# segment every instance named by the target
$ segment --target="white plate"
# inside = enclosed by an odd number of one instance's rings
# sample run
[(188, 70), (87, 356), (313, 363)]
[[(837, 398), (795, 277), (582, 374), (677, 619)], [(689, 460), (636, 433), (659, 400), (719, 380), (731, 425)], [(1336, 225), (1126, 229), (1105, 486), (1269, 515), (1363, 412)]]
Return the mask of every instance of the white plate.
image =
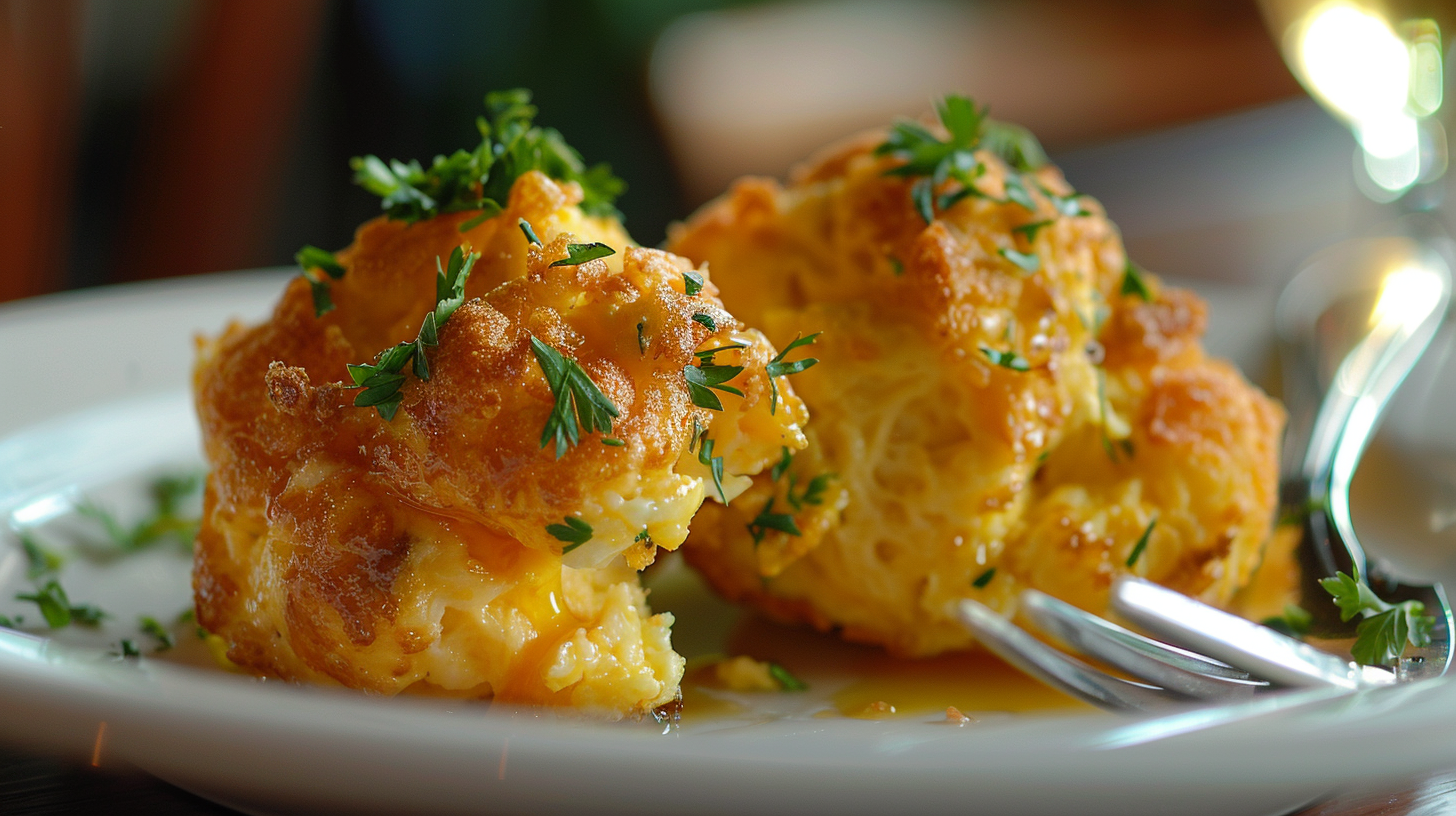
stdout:
[[(1347, 785), (1382, 784), (1456, 763), (1456, 684), (1443, 681), (1340, 697), (1324, 692), (1295, 692), (1241, 705), (1133, 719), (1102, 714), (987, 717), (961, 728), (925, 718), (874, 720), (812, 716), (824, 698), (768, 695), (790, 701), (776, 713), (767, 702), (737, 716), (691, 720), (672, 733), (646, 723), (605, 724), (476, 704), (379, 698), (265, 682), (152, 656), (122, 661), (107, 652), (120, 637), (135, 637), (136, 614), (170, 618), (189, 603), (186, 558), (160, 550), (105, 564), (74, 557), (62, 576), (75, 601), (94, 601), (114, 615), (101, 631), (48, 639), (0, 629), (0, 737), (10, 743), (133, 764), (209, 797), (256, 812), (627, 813), (746, 813), (1279, 814)], [(42, 299), (0, 309), (0, 347), (13, 350), (0, 429), (0, 517), (12, 528), (39, 524), (47, 535), (62, 531), (75, 501), (86, 495), (125, 513), (140, 501), (146, 477), (168, 468), (198, 466), (196, 430), (186, 392), (192, 332), (217, 330), (230, 315), (257, 320), (277, 295), (284, 273), (274, 270), (134, 286)], [(1215, 294), (1214, 347), (1257, 349), (1269, 303), (1265, 293), (1229, 289)], [(13, 537), (0, 529), (0, 599), (26, 588), (25, 563)], [(679, 634), (705, 642), (724, 636), (710, 620), (689, 625), (685, 613)], [(4, 600), (0, 612), (14, 614), (23, 606)]]

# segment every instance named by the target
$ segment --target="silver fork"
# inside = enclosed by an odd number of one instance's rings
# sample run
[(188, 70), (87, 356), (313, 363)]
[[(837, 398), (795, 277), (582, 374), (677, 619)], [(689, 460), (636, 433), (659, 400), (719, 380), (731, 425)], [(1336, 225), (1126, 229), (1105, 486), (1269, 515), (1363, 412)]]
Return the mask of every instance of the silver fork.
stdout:
[[(1151, 639), (1035, 590), (1025, 590), (1018, 601), (1022, 613), (1041, 630), (1070, 647), (1128, 673), (1140, 681), (1118, 678), (1053, 648), (973, 599), (958, 602), (958, 618), (992, 651), (1035, 678), (1093, 704), (1115, 710), (1138, 710), (1194, 700), (1233, 700), (1276, 687), (1329, 686), (1351, 690), (1441, 676), (1451, 660), (1452, 611), (1441, 586), (1402, 583), (1382, 565), (1366, 557), (1350, 522), (1349, 489), (1356, 467), (1389, 400), (1429, 344), (1448, 308), (1452, 288), (1450, 267), (1437, 246), (1447, 239), (1425, 221), (1406, 219), (1401, 234), (1345, 242), (1314, 257), (1286, 288), (1277, 307), (1276, 328), (1286, 349), (1286, 399), (1292, 401), (1290, 439), (1308, 439), (1302, 450), (1286, 450), (1283, 505), (1305, 511), (1298, 555), (1302, 572), (1302, 607), (1312, 614), (1314, 635), (1349, 635), (1353, 625), (1345, 622), (1317, 579), (1355, 569), (1388, 602), (1418, 600), (1435, 619), (1430, 646), (1408, 651), (1395, 670), (1361, 665), (1134, 576), (1119, 577), (1111, 589), (1111, 606), (1122, 617), (1162, 640)], [(1372, 276), (1381, 293), (1350, 351), (1330, 347), (1331, 313), (1360, 290), (1369, 290)], [(1316, 375), (1330, 358), (1339, 360), (1316, 412), (1299, 413), (1300, 399), (1319, 392)]]

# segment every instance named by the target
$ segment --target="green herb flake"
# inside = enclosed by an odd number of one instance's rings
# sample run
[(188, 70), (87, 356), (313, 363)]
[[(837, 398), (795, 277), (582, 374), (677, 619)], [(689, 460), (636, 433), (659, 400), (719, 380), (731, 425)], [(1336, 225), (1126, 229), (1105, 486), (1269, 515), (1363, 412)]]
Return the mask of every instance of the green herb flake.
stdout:
[(518, 221), (518, 227), (530, 244), (540, 246), (542, 242), (526, 219), (520, 218)]
[(802, 532), (797, 525), (793, 515), (784, 513), (773, 513), (774, 500), (772, 496), (753, 520), (748, 523), (747, 527), (756, 545), (761, 542), (769, 530), (774, 530), (795, 536), (801, 536)]
[(1035, 273), (1041, 269), (1041, 259), (1035, 252), (1024, 253), (1012, 248), (998, 248), (998, 254), (1027, 273)]
[(1262, 625), (1276, 630), (1290, 637), (1301, 638), (1308, 634), (1312, 626), (1313, 620), (1311, 613), (1298, 606), (1291, 604), (1287, 604), (1282, 615), (1267, 618), (1261, 621)]
[(591, 261), (610, 256), (615, 254), (615, 250), (605, 244), (598, 242), (583, 244), (567, 244), (567, 257), (551, 263), (549, 267), (572, 266), (580, 265)]
[(156, 640), (158, 644), (156, 651), (165, 651), (176, 645), (172, 633), (155, 618), (148, 616), (142, 616), (139, 620), (139, 627), (146, 634)]
[(142, 653), (136, 643), (130, 639), (121, 639), (119, 643), (119, 651), (117, 655), (124, 658), (140, 657)]
[(578, 424), (585, 433), (599, 432), (610, 435), (612, 428), (612, 420), (619, 416), (618, 409), (603, 393), (576, 361), (565, 357), (553, 348), (532, 335), (530, 339), (532, 348), (555, 399), (554, 405), (543, 430), (540, 444), (543, 449), (555, 441), (556, 459), (564, 456), (568, 446), (574, 447), (579, 443)]
[(384, 161), (373, 155), (351, 159), (355, 182), (382, 199), (381, 206), (389, 218), (412, 222), (444, 213), (479, 211), (479, 215), (462, 225), (462, 231), (500, 213), (516, 178), (535, 169), (556, 180), (577, 182), (583, 190), (582, 211), (593, 216), (621, 217), (612, 204), (626, 187), (605, 165), (586, 166), (579, 153), (568, 145), (557, 130), (532, 125), (537, 112), (528, 90), (516, 89), (490, 93), (485, 98), (486, 117), (475, 122), (482, 141), (474, 148), (436, 157), (427, 169), (418, 162)]
[(1029, 243), (1033, 243), (1041, 230), (1056, 223), (1052, 220), (1040, 220), (1017, 226), (1012, 229), (1013, 233), (1023, 236)]
[(922, 178), (913, 183), (911, 189), (911, 199), (916, 211), (928, 226), (935, 220), (935, 212), (933, 202), (933, 184), (930, 178)]
[(577, 517), (568, 516), (564, 518), (564, 524), (552, 524), (545, 527), (546, 532), (566, 545), (562, 547), (562, 555), (569, 553), (592, 538), (593, 530), (589, 524)]
[(1154, 296), (1144, 276), (1144, 270), (1128, 258), (1126, 262), (1120, 288), (1121, 294), (1135, 296), (1146, 302), (1153, 302)]
[(640, 354), (645, 355), (648, 347), (648, 341), (645, 335), (645, 321), (639, 321), (636, 325), (637, 342)]
[[(694, 438), (699, 440), (698, 461), (709, 469), (720, 502), (727, 504), (726, 493), (721, 482), (725, 473), (725, 465), (723, 457), (713, 455), (715, 441), (706, 436), (706, 429), (697, 433), (695, 423), (695, 433)], [(690, 443), (690, 453), (692, 448)]]
[(771, 467), (771, 479), (776, 482), (779, 481), (788, 470), (793, 460), (793, 456), (787, 447), (783, 446), (781, 449), (781, 459)]
[(45, 547), (30, 533), (21, 531), (17, 534), (28, 564), (27, 575), (29, 580), (34, 581), (48, 574), (56, 573), (64, 565), (64, 560), (60, 555)]
[(701, 274), (696, 271), (685, 271), (682, 276), (684, 281), (685, 294), (690, 297), (697, 296), (705, 284), (705, 280)]
[(780, 395), (774, 378), (800, 373), (812, 367), (818, 363), (818, 358), (806, 358), (795, 361), (789, 361), (785, 359), (788, 354), (798, 348), (813, 344), (821, 333), (817, 332), (803, 337), (798, 336), (772, 359), (766, 366), (765, 370), (769, 378), (771, 389), (771, 415), (776, 413), (776, 407)]
[(711, 410), (719, 411), (724, 410), (721, 401), (714, 390), (742, 397), (744, 393), (737, 388), (725, 384), (737, 376), (745, 369), (741, 366), (721, 365), (711, 362), (711, 354), (697, 365), (689, 364), (684, 367), (684, 374), (689, 390), (689, 396), (694, 405)]
[(1353, 577), (1340, 571), (1332, 578), (1321, 579), (1320, 583), (1340, 609), (1342, 621), (1349, 621), (1357, 615), (1364, 616), (1356, 628), (1356, 639), (1351, 649), (1352, 658), (1365, 665), (1391, 665), (1401, 657), (1407, 644), (1418, 647), (1428, 646), (1436, 618), (1424, 614), (1425, 608), (1421, 602), (1412, 600), (1392, 605), (1375, 595), (1356, 570)]
[(1143, 554), (1149, 542), (1152, 533), (1157, 523), (1157, 519), (1155, 516), (1145, 529), (1135, 544), (1126, 561), (1126, 567), (1131, 570)]
[(984, 589), (993, 579), (997, 571), (995, 567), (991, 567), (983, 572), (976, 578), (972, 582), (972, 586), (977, 589)]
[(93, 605), (73, 605), (58, 581), (52, 579), (36, 589), (34, 593), (28, 594), (22, 593), (15, 596), (16, 600), (35, 603), (39, 609), (48, 626), (53, 629), (62, 628), (73, 623), (81, 625), (94, 625), (107, 615)]
[(807, 691), (809, 686), (779, 664), (770, 662), (767, 667), (770, 675), (778, 684), (783, 691), (790, 692), (798, 692)]
[(621, 447), (625, 445), (625, 441), (621, 439), (608, 437), (602, 437), (601, 442), (604, 446), (613, 447)]
[(894, 275), (898, 277), (903, 275), (905, 270), (903, 262), (898, 258), (892, 255), (887, 257), (888, 262), (890, 265)]
[(716, 322), (712, 315), (705, 313), (696, 313), (692, 316), (692, 320), (707, 328), (711, 332), (717, 333), (717, 327)]
[(414, 341), (400, 343), (380, 353), (372, 364), (349, 364), (346, 368), (354, 385), (349, 387), (361, 390), (352, 403), (357, 407), (374, 407), (383, 420), (392, 421), (402, 401), (401, 389), (407, 378), (403, 371), (408, 364), (418, 380), (429, 381), (430, 373), (426, 349), (438, 345), (438, 331), (464, 302), (465, 286), (474, 264), (481, 256), (477, 253), (465, 254), (458, 245), (451, 253), (447, 264), (442, 266), (437, 256), (436, 303), (434, 309), (426, 314)]
[(1029, 361), (1012, 351), (998, 351), (985, 346), (980, 346), (980, 350), (990, 362), (1000, 367), (1019, 372), (1027, 372), (1030, 368)]

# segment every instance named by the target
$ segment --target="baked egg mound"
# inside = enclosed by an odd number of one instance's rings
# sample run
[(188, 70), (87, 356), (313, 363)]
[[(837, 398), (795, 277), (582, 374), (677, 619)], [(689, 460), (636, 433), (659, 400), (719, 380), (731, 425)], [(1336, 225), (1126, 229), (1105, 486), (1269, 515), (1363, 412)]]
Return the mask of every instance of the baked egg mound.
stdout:
[[(382, 217), (361, 227), (353, 244), (289, 284), (269, 320), (199, 341), (194, 390), (210, 471), (194, 565), (196, 619), (225, 646), (227, 659), (253, 673), (385, 693), (419, 693), (568, 707), (610, 717), (647, 713), (676, 699), (685, 662), (670, 646), (671, 614), (652, 614), (637, 575), (662, 550), (677, 549), (704, 500), (729, 501), (787, 449), (802, 449), (805, 409), (786, 381), (771, 383), (766, 366), (777, 354), (762, 334), (739, 323), (722, 306), (712, 282), (680, 256), (633, 246), (615, 217), (584, 213), (582, 186), (532, 169), (516, 177), (499, 209), (436, 213), (410, 221)], [(709, 367), (725, 377), (707, 401), (690, 381)]]
[(965, 98), (948, 97), (934, 126), (905, 122), (832, 148), (794, 173), (789, 184), (746, 178), (670, 234), (669, 250), (708, 266), (728, 308), (781, 346), (814, 333), (817, 365), (795, 377), (794, 385), (813, 416), (806, 449), (755, 475), (745, 493), (727, 507), (708, 507), (695, 522), (684, 555), (725, 597), (912, 657), (968, 648), (974, 639), (953, 617), (956, 600), (971, 597), (1014, 617), (1019, 590), (1032, 586), (1098, 614), (1106, 612), (1109, 585), (1119, 574), (1134, 573), (1217, 605), (1227, 605), (1259, 563), (1274, 520), (1282, 409), (1227, 364), (1204, 353), (1205, 305), (1195, 294), (1163, 285), (1128, 261), (1117, 231), (1097, 202), (1074, 191), (1024, 130), (989, 120)]

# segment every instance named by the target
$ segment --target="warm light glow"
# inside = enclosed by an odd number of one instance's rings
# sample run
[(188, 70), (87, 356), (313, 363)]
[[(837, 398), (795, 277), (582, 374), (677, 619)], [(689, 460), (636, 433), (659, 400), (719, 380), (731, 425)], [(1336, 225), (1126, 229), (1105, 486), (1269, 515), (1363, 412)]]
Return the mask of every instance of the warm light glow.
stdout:
[(1297, 40), (1299, 67), (1312, 91), (1332, 109), (1350, 121), (1365, 154), (1365, 164), (1371, 180), (1387, 191), (1401, 191), (1417, 181), (1421, 168), (1420, 134), (1417, 120), (1408, 109), (1412, 92), (1412, 50), (1382, 17), (1365, 12), (1349, 2), (1339, 1), (1317, 7), (1308, 17)]
[(1413, 325), (1426, 317), (1440, 300), (1442, 283), (1438, 275), (1427, 269), (1417, 266), (1404, 266), (1396, 269), (1386, 276), (1371, 316), (1371, 324)]
[(1384, 20), (1344, 1), (1321, 6), (1309, 17), (1299, 41), (1299, 58), (1303, 72), (1312, 89), (1332, 107), (1355, 122), (1361, 123), (1402, 113), (1408, 100), (1411, 67), (1409, 49)]

